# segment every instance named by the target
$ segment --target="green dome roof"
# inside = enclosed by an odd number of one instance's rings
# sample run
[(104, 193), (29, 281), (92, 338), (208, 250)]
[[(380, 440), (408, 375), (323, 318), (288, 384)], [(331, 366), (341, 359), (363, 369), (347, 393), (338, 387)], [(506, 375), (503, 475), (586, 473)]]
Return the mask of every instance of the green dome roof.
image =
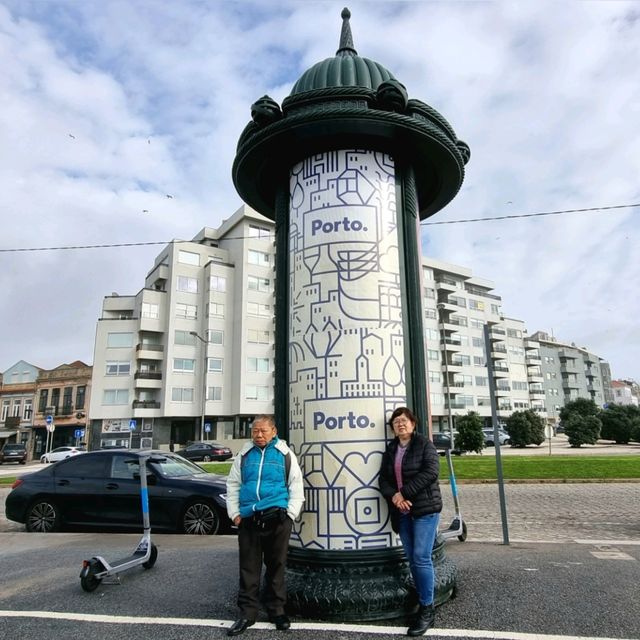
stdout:
[(357, 52), (353, 46), (353, 41), (349, 22), (350, 14), (349, 10), (345, 8), (342, 12), (343, 23), (339, 48), (335, 57), (326, 59), (315, 64), (302, 75), (294, 85), (290, 95), (293, 95), (312, 90), (333, 87), (345, 87), (356, 86), (376, 90), (381, 83), (395, 78), (384, 66), (367, 58), (358, 56)]

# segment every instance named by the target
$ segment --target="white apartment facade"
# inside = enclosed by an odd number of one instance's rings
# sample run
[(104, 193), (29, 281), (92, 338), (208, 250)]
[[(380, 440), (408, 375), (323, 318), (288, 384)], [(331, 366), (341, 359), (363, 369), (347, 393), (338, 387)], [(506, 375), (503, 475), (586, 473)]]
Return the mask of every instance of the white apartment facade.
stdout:
[[(102, 313), (97, 325), (90, 411), (92, 448), (111, 446), (176, 447), (201, 438), (231, 443), (248, 438), (250, 421), (257, 414), (273, 412), (274, 318), (274, 223), (244, 205), (217, 229), (204, 228), (190, 241), (175, 241), (161, 251), (146, 278), (144, 288), (134, 295), (105, 296)], [(502, 316), (502, 302), (491, 281), (474, 276), (470, 269), (432, 259), (423, 259), (424, 323), (429, 403), (434, 431), (448, 430), (448, 422), (474, 409), (490, 424), (491, 414), (487, 352), (493, 373), (499, 420), (507, 418), (513, 411), (532, 408), (552, 424), (557, 420), (555, 395), (548, 398), (541, 343), (533, 336), (528, 336), (523, 322)], [(599, 363), (587, 352), (582, 359), (595, 371)], [(484, 326), (489, 325), (490, 349), (485, 351)], [(584, 385), (585, 395), (594, 390), (594, 377)]]
[(96, 333), (93, 382), (94, 396), (90, 414), (94, 446), (180, 446), (193, 439), (228, 440), (246, 438), (251, 420), (256, 414), (273, 412), (273, 299), (274, 269), (273, 223), (244, 205), (217, 229), (204, 228), (189, 242), (173, 242), (160, 253), (146, 278), (144, 288), (133, 296), (112, 295), (105, 298)]

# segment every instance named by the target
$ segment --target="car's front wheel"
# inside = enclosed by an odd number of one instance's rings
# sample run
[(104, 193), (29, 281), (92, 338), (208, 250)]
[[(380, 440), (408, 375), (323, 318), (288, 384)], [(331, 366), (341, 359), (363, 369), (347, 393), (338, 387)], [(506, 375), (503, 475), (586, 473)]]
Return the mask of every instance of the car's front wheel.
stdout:
[(206, 462), (210, 462), (211, 460), (211, 456), (207, 454), (203, 456), (203, 461)]
[(47, 533), (57, 531), (60, 527), (60, 513), (56, 504), (52, 501), (48, 499), (40, 499), (33, 502), (27, 510), (25, 523), (27, 532), (40, 532)]
[(221, 520), (215, 506), (207, 500), (200, 499), (194, 500), (187, 505), (182, 517), (182, 530), (185, 534), (200, 535), (214, 535), (218, 533), (221, 527)]

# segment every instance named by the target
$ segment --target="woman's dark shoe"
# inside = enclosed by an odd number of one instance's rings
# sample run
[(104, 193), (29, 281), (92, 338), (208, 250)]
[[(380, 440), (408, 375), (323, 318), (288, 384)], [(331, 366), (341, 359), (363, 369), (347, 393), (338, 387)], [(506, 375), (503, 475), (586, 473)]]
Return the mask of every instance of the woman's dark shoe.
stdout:
[(429, 605), (421, 605), (416, 618), (407, 631), (407, 636), (420, 636), (425, 634), (427, 630), (433, 626), (435, 621), (435, 609), (433, 604)]
[(232, 626), (228, 629), (227, 634), (229, 636), (234, 636), (242, 634), (248, 627), (254, 625), (255, 621), (244, 618), (239, 618), (241, 619), (236, 620)]
[(270, 621), (275, 624), (277, 630), (286, 630), (290, 629), (291, 624), (289, 619), (286, 614), (276, 615), (270, 616)]

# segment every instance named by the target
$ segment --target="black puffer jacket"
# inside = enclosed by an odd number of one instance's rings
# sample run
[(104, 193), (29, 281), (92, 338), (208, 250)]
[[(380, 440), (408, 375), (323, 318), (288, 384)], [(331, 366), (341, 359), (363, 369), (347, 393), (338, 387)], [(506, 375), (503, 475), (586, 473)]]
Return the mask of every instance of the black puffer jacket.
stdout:
[[(438, 479), (440, 466), (438, 453), (433, 443), (421, 434), (414, 433), (406, 451), (402, 463), (402, 470), (403, 486), (401, 490), (403, 497), (412, 502), (411, 515), (418, 516), (442, 512), (442, 499)], [(379, 486), (383, 496), (388, 500), (395, 531), (395, 521), (399, 512), (391, 503), (391, 499), (398, 490), (394, 469), (394, 461), (399, 442), (398, 438), (394, 438), (387, 446), (382, 459), (379, 481)]]

